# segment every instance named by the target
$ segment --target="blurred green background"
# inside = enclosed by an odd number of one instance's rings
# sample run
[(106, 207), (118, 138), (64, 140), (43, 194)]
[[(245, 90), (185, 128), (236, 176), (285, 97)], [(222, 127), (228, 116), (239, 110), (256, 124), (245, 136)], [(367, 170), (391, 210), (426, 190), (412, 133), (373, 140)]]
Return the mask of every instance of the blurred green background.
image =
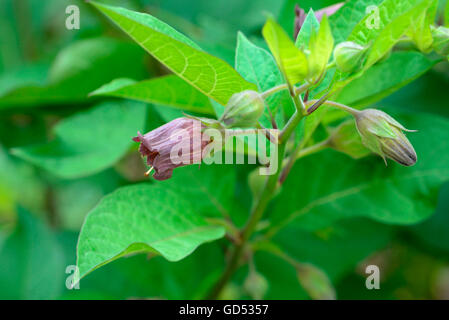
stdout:
[[(168, 72), (84, 1), (48, 0), (1, 0), (0, 5), (0, 299), (87, 299), (166, 298), (200, 298), (208, 284), (205, 274), (215, 275), (222, 271), (224, 257), (221, 242), (203, 245), (193, 255), (178, 263), (169, 263), (159, 257), (149, 259), (143, 255), (120, 259), (94, 272), (81, 281), (80, 290), (67, 290), (66, 285), (66, 267), (75, 264), (77, 236), (85, 216), (98, 202), (101, 197), (124, 185), (143, 181), (143, 166), (134, 146), (125, 144), (126, 154), (96, 167), (92, 175), (61, 178), (20, 159), (13, 155), (15, 148), (47, 142), (55, 136), (55, 123), (76, 113), (89, 110), (103, 100), (88, 97), (89, 93), (116, 78), (147, 79)], [(449, 183), (441, 188), (435, 214), (421, 224), (407, 227), (391, 227), (371, 222), (361, 224), (365, 228), (344, 226), (357, 231), (344, 241), (327, 243), (323, 234), (302, 234), (300, 246), (315, 248), (307, 254), (330, 272), (337, 289), (338, 298), (407, 299), (449, 299)], [(233, 65), (237, 31), (241, 31), (258, 44), (264, 46), (260, 31), (268, 13), (275, 16), (287, 32), (293, 34), (294, 0), (131, 0), (102, 2), (150, 13), (191, 37), (207, 51), (222, 58)], [(420, 78), (378, 104), (392, 109), (415, 110), (449, 117), (449, 67), (442, 63)], [(270, 289), (265, 297), (274, 299), (307, 297), (296, 288), (292, 288), (288, 273), (281, 272), (284, 262), (272, 260), (261, 263), (260, 270), (268, 279)], [(152, 129), (181, 113), (154, 105), (146, 106), (148, 117), (139, 120), (143, 129)], [(108, 137), (83, 126), (82, 118), (65, 139), (108, 143)], [(381, 290), (366, 290), (364, 266), (373, 263), (382, 267)], [(81, 13), (81, 27), (78, 31), (65, 29), (66, 7), (72, 4), (78, 5)], [(318, 9), (336, 2), (331, 0), (300, 0), (301, 7)], [(230, 286), (224, 296), (230, 298), (244, 298), (248, 296), (239, 288)], [(71, 165), (84, 165), (75, 159)], [(349, 247), (358, 247), (345, 253)], [(123, 139), (129, 140), (131, 133)]]

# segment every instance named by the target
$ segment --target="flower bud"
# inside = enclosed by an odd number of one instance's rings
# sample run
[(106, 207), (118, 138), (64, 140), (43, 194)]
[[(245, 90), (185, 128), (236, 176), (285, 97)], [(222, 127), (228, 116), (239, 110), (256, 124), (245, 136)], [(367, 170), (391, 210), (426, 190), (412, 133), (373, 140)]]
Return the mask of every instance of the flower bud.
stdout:
[(242, 92), (234, 94), (229, 100), (223, 114), (222, 115), (219, 120), (221, 122), (228, 128), (238, 127), (242, 128), (249, 127), (254, 127), (264, 111), (264, 101), (262, 97), (257, 91), (247, 90)]
[(415, 131), (413, 130), (408, 130), (405, 128), (389, 115), (379, 110), (373, 109), (366, 109), (355, 114), (357, 128), (365, 146), (375, 153), (380, 155), (386, 163), (386, 158), (389, 158), (405, 166), (411, 166), (415, 164), (417, 160), (417, 155), (412, 145), (402, 131)]
[(439, 54), (445, 56), (449, 55), (449, 28), (448, 28), (441, 26), (437, 28), (436, 28), (432, 26), (431, 28), (432, 34), (434, 40), (433, 45), (433, 49)]
[(334, 50), (334, 55), (337, 67), (340, 71), (347, 72), (356, 72), (362, 67), (364, 60), (366, 56), (367, 48), (360, 45), (354, 42), (347, 41), (338, 44)]

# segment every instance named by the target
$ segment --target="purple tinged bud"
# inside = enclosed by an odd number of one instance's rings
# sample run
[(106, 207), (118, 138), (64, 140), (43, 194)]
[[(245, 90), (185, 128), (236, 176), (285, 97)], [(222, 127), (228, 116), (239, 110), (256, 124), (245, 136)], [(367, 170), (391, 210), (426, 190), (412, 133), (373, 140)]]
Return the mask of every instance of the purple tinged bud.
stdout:
[[(155, 172), (153, 176), (155, 180), (165, 180), (170, 178), (175, 168), (187, 165), (201, 162), (204, 148), (211, 142), (208, 136), (202, 133), (203, 126), (200, 121), (187, 118), (177, 118), (164, 125), (149, 132), (143, 136), (139, 131), (137, 137), (133, 137), (133, 141), (140, 143), (139, 151), (143, 157), (147, 157), (147, 164), (152, 167), (149, 172), (153, 169)], [(178, 152), (181, 151), (181, 156)]]
[(405, 166), (411, 166), (415, 164), (417, 160), (417, 155), (412, 145), (402, 131), (414, 131), (412, 130), (408, 130), (386, 113), (375, 109), (365, 109), (355, 114), (357, 128), (360, 135), (365, 146), (375, 153), (380, 155), (384, 160), (386, 164), (385, 158), (389, 158)]

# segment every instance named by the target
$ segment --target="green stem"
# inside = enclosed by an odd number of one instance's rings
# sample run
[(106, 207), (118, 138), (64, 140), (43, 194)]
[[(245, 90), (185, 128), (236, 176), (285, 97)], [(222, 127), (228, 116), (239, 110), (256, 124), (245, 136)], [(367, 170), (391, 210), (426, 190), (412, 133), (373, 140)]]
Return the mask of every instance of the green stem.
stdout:
[[(262, 217), (278, 186), (278, 181), (282, 166), (279, 165), (275, 174), (269, 176), (266, 182), (263, 190), (261, 194), (256, 200), (251, 210), (250, 216), (245, 226), (241, 232), (239, 241), (234, 248), (225, 270), (207, 297), (209, 299), (216, 299), (219, 295), (237, 269), (248, 242), (258, 223)], [(280, 137), (277, 152), (278, 163), (282, 164), (284, 158), (287, 140), (306, 113), (306, 107), (299, 94), (307, 90), (309, 84), (294, 89), (294, 95), (292, 98), (296, 108), (295, 114), (289, 120), (282, 132)], [(264, 98), (278, 91), (288, 88), (286, 85), (280, 85), (269, 90), (263, 94)]]
[(280, 135), (280, 143), (284, 143), (291, 135), (301, 120), (305, 115), (306, 111), (306, 107), (300, 96), (299, 95), (294, 97), (293, 96), (294, 105), (295, 103), (296, 110), (292, 117), (289, 120), (282, 131)]
[[(213, 288), (207, 298), (210, 299), (216, 299), (219, 295), (238, 267), (242, 255), (244, 251), (245, 247), (257, 224), (263, 215), (264, 212), (272, 197), (277, 186), (277, 183), (280, 172), (280, 166), (275, 174), (271, 175), (266, 182), (264, 189), (262, 193), (257, 200), (251, 211), (250, 217), (247, 223), (241, 233), (240, 241), (236, 246), (233, 251), (227, 267), (219, 280)], [(285, 148), (285, 144), (280, 144), (278, 150), (278, 159), (283, 159)]]
[(327, 140), (325, 140), (321, 142), (304, 149), (300, 150), (295, 156), (295, 160), (323, 150), (329, 147), (329, 140), (325, 139)]
[[(267, 90), (261, 94), (264, 99), (278, 92), (289, 88), (287, 84), (282, 84), (277, 86), (276, 86)], [(304, 84), (299, 87), (294, 88), (295, 95), (298, 95), (306, 91), (310, 86), (307, 82), (306, 84)]]
[[(360, 113), (360, 111), (343, 104), (337, 102), (326, 100), (323, 105), (333, 106), (334, 107), (338, 108), (355, 116)], [(319, 100), (311, 100), (306, 103), (312, 105)]]
[(261, 94), (263, 99), (265, 99), (273, 94), (277, 93), (278, 92), (283, 90), (288, 89), (288, 85), (286, 84), (282, 84), (277, 86), (276, 86), (266, 91)]

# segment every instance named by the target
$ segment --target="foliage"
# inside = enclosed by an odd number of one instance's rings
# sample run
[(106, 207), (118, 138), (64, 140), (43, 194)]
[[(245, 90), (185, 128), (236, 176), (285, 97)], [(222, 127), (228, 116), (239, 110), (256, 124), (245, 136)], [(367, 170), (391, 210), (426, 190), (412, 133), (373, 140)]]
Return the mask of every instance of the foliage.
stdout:
[[(294, 1), (200, 1), (187, 5), (184, 1), (50, 1), (44, 6), (37, 0), (23, 1), (30, 6), (14, 6), (12, 0), (0, 3), (0, 33), (5, 44), (0, 51), (0, 299), (93, 299), (156, 298), (181, 299), (223, 298), (288, 299), (381, 298), (447, 298), (447, 287), (442, 278), (449, 265), (448, 220), (449, 179), (448, 58), (435, 51), (432, 27), (449, 24), (449, 2), (433, 0), (349, 0), (335, 13), (318, 19), (314, 12), (338, 1), (300, 1), (307, 14), (297, 38), (293, 39)], [(144, 176), (146, 164), (140, 158), (133, 136), (156, 129), (178, 117), (189, 117), (207, 127), (224, 128), (219, 117), (238, 94), (250, 89), (265, 102), (262, 116), (249, 127), (275, 129), (279, 134), (277, 156), (280, 164), (272, 176), (259, 175), (260, 162), (241, 165), (202, 164), (176, 168), (171, 179), (161, 182)], [(407, 135), (418, 157), (417, 164), (408, 168), (389, 160), (388, 167), (361, 138), (354, 119), (366, 107), (382, 109), (407, 127), (419, 131)], [(349, 40), (367, 49), (356, 68), (341, 70), (335, 62), (335, 46)], [(378, 264), (383, 275), (380, 290), (368, 292), (365, 287), (365, 265)], [(81, 9), (81, 30), (65, 30), (64, 9), (73, 2)], [(419, 267), (435, 274), (435, 279), (422, 280), (418, 286), (409, 275), (420, 277)], [(245, 141), (245, 154), (255, 154), (257, 147), (248, 140), (238, 136), (235, 143)], [(377, 6), (377, 17), (365, 9), (371, 5)], [(143, 156), (154, 156), (145, 150), (143, 143), (139, 149)], [(67, 266), (77, 266), (79, 274), (68, 271)], [(387, 129), (376, 127), (369, 130), (376, 133)], [(68, 290), (67, 283), (82, 288)], [(415, 267), (406, 264), (415, 260)]]

